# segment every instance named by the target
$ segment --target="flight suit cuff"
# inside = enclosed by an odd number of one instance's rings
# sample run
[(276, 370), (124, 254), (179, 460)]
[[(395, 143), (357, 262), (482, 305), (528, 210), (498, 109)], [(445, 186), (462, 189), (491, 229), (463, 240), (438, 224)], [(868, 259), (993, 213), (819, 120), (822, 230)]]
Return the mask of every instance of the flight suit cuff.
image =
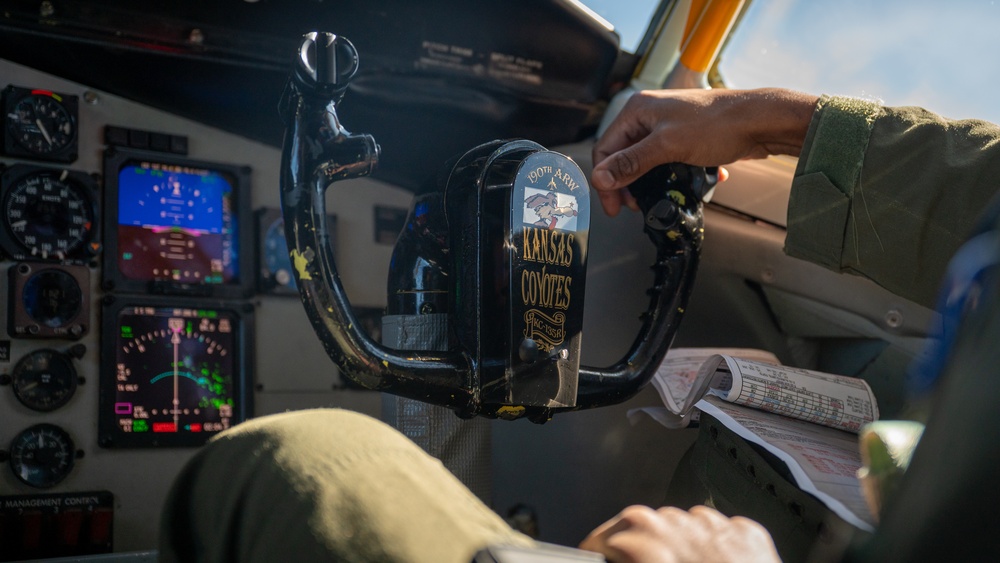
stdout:
[(846, 230), (852, 199), (858, 181), (869, 139), (875, 120), (883, 112), (880, 104), (855, 98), (823, 96), (818, 103), (805, 139), (793, 182), (789, 201), (785, 250), (788, 255), (811, 261), (837, 271), (842, 270), (842, 255), (847, 235)]

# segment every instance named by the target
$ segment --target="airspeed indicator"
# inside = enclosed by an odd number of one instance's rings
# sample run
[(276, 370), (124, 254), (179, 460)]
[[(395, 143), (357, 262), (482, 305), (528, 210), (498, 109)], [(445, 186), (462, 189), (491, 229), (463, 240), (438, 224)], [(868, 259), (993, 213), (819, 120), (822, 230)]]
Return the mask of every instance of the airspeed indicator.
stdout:
[(0, 244), (11, 257), (17, 260), (64, 261), (86, 261), (100, 251), (97, 224), (96, 189), (93, 178), (78, 172), (16, 164), (3, 174), (2, 210), (3, 228), (0, 237)]

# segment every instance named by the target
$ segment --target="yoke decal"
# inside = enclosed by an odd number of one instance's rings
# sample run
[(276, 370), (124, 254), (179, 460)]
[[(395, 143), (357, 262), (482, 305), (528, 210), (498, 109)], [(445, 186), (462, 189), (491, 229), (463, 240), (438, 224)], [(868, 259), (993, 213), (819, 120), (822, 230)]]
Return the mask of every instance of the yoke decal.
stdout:
[[(526, 187), (524, 191), (524, 203), (523, 224), (543, 228), (550, 230), (557, 229), (571, 231), (577, 231), (577, 198), (573, 195), (546, 190)], [(554, 183), (554, 177), (549, 181)]]

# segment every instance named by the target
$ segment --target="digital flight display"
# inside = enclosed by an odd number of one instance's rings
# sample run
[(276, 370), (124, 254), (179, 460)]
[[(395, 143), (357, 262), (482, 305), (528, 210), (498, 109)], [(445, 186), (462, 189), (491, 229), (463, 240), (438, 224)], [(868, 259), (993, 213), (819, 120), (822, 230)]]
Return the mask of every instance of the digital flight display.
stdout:
[(234, 181), (218, 171), (154, 162), (136, 161), (127, 163), (118, 170), (118, 268), (124, 277), (136, 280), (168, 280), (182, 283), (213, 284), (231, 283), (238, 277), (238, 228), (233, 207)]
[(108, 151), (105, 161), (105, 285), (108, 289), (128, 292), (178, 294), (245, 298), (252, 294), (254, 281), (252, 217), (249, 202), (249, 168), (222, 164), (199, 162), (168, 155), (116, 148)]
[(228, 428), (245, 418), (247, 406), (245, 400), (247, 369), (243, 348), (248, 320), (234, 310), (219, 308), (152, 305), (126, 305), (105, 310), (105, 348), (102, 353), (101, 446), (175, 446), (199, 445), (211, 436)]

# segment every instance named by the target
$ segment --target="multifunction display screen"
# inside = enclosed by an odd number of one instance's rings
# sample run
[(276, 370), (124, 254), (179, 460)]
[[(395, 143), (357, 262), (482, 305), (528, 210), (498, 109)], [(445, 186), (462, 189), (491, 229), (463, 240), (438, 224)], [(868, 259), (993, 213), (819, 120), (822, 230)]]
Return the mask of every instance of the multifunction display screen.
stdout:
[(232, 426), (244, 418), (244, 380), (247, 372), (241, 348), (246, 328), (244, 318), (231, 309), (163, 306), (127, 305), (114, 310), (105, 310), (105, 344), (102, 375), (102, 445), (119, 446), (141, 446), (198, 445), (212, 435)]
[(238, 222), (234, 198), (237, 188), (236, 179), (224, 171), (160, 162), (130, 159), (117, 170), (118, 189), (117, 266), (122, 277), (129, 280), (174, 282), (180, 284), (234, 284), (239, 277), (238, 246)]

